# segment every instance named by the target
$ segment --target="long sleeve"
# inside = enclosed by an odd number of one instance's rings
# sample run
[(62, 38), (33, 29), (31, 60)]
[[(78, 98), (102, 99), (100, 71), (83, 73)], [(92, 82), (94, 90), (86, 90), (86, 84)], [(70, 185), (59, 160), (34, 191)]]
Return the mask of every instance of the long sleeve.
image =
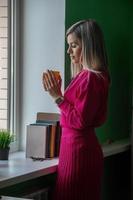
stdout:
[[(98, 86), (99, 82), (96, 78), (96, 75), (92, 73), (89, 73), (87, 77), (84, 80), (82, 76), (79, 80), (79, 84), (75, 84), (77, 85), (75, 89), (74, 86), (66, 95), (64, 100), (59, 106), (60, 109), (62, 114), (62, 118), (61, 123), (66, 126), (70, 128), (79, 129), (83, 129), (89, 126), (94, 126), (95, 124), (95, 120), (97, 117), (98, 112), (100, 108), (101, 102), (100, 95), (101, 97), (100, 91), (101, 93), (100, 88), (102, 88)], [(72, 95), (73, 97), (70, 96)], [(74, 95), (75, 93), (75, 97)]]

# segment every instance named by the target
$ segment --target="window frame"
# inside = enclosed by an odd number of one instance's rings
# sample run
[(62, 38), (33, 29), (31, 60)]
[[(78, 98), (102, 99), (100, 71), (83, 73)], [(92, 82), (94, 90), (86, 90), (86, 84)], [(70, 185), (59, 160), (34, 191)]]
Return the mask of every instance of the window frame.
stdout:
[(19, 99), (20, 94), (19, 92), (20, 80), (19, 76), (20, 52), (20, 5), (20, 1), (16, 0), (8, 0), (8, 14), (9, 18), (8, 23), (8, 49), (8, 89), (9, 87), (8, 94), (8, 120), (8, 127), (15, 136), (13, 141), (10, 146), (10, 152), (13, 152), (19, 150), (19, 128), (20, 130), (19, 124), (20, 126), (19, 119), (19, 103), (20, 97)]

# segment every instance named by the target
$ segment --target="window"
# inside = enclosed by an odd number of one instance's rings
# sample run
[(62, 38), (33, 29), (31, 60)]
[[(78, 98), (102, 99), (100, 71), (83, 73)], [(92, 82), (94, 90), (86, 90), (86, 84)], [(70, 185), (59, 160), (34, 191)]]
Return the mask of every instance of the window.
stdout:
[(7, 87), (8, 83), (8, 16), (8, 4), (7, 0), (0, 0), (0, 128), (5, 129), (7, 129), (8, 125), (8, 85)]
[(15, 146), (17, 146), (18, 121), (19, 121), (18, 115), (19, 103), (19, 67), (18, 69), (19, 63), (19, 43), (18, 45), (19, 37), (19, 7), (18, 0), (0, 0), (0, 129), (10, 129), (15, 135)]

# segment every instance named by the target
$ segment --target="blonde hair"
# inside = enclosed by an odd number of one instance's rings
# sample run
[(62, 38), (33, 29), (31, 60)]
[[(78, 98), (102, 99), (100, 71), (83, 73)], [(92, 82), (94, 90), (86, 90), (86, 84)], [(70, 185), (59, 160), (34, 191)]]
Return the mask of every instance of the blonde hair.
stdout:
[[(81, 54), (83, 66), (79, 66), (79, 70), (81, 68), (87, 68), (91, 70), (96, 72), (103, 71), (108, 71), (108, 62), (107, 55), (105, 47), (103, 35), (102, 31), (100, 27), (96, 22), (96, 21), (92, 19), (87, 19), (89, 20), (83, 20), (78, 22), (74, 24), (67, 30), (66, 35), (67, 36), (72, 33), (74, 33), (79, 40), (81, 40), (82, 50)], [(73, 72), (74, 68), (73, 64), (72, 63), (71, 65), (72, 69), (71, 69)]]

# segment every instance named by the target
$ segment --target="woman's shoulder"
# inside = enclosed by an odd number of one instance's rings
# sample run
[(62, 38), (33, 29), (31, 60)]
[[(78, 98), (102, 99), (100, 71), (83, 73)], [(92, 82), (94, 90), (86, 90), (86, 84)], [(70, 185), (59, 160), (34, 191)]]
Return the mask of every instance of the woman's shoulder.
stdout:
[(104, 78), (105, 75), (103, 75), (105, 74), (99, 71), (95, 71), (90, 69), (84, 69), (79, 73), (78, 77), (82, 79), (82, 80), (86, 80), (86, 81), (90, 79), (97, 79)]
[(98, 84), (102, 85), (99, 83), (104, 82), (102, 83), (107, 83), (107, 84), (109, 83), (108, 74), (105, 72), (96, 71), (88, 69), (83, 69), (79, 74), (78, 78), (80, 79), (81, 84), (83, 84), (83, 85), (87, 83), (89, 84), (91, 83)]

